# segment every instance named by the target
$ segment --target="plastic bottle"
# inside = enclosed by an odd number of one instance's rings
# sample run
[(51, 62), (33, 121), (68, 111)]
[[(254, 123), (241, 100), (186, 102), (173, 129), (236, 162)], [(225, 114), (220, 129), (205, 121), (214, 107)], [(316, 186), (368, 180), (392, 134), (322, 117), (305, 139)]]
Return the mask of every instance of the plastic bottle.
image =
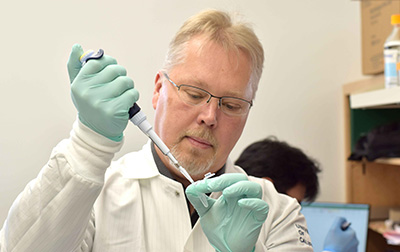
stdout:
[(391, 16), (391, 24), (393, 25), (393, 29), (391, 33), (386, 40), (384, 46), (384, 59), (385, 67), (384, 71), (385, 77), (385, 88), (389, 88), (394, 87), (399, 85), (398, 75), (396, 68), (397, 62), (399, 62), (400, 50), (400, 14), (396, 14)]
[(398, 81), (398, 86), (400, 86), (400, 60), (399, 62), (398, 60), (396, 69), (398, 78), (399, 83)]

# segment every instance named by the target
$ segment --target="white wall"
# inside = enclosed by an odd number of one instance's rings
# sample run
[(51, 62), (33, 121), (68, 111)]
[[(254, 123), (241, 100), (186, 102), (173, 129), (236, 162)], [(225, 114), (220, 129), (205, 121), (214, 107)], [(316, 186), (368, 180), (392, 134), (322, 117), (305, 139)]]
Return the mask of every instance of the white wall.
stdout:
[[(343, 118), (341, 95), (341, 84), (361, 79), (360, 30), (359, 2), (345, 0), (325, 1), (311, 0), (218, 0), (201, 0), (141, 1), (137, 0), (115, 1), (77, 1), (24, 0), (20, 1), (9, 1), (0, 8), (0, 53), (1, 57), (0, 92), (1, 123), (0, 142), (0, 224), (4, 219), (13, 201), (28, 182), (35, 177), (46, 162), (53, 147), (62, 139), (67, 137), (77, 113), (71, 101), (66, 65), (71, 46), (75, 43), (81, 43), (86, 50), (102, 48), (128, 69), (128, 73), (134, 80), (141, 95), (139, 103), (152, 123), (153, 111), (150, 103), (155, 73), (161, 67), (169, 40), (185, 19), (201, 10), (210, 7), (232, 11), (239, 11), (252, 23), (264, 46), (266, 53), (266, 63), (258, 94), (243, 135), (232, 154), (233, 160), (250, 143), (272, 134), (300, 148), (320, 161), (324, 170), (321, 176), (321, 194), (317, 200), (344, 201)], [(133, 125), (129, 125), (126, 134), (127, 138), (123, 150), (117, 156), (139, 148), (147, 140)]]

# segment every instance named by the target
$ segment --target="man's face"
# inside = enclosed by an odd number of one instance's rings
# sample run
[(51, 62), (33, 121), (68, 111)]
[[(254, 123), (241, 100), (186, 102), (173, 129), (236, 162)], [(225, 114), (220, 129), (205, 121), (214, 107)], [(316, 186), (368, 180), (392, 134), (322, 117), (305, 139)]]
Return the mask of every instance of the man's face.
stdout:
[[(207, 171), (215, 172), (223, 166), (230, 152), (242, 133), (248, 114), (237, 116), (226, 115), (218, 106), (218, 99), (212, 98), (210, 102), (203, 105), (193, 106), (182, 101), (178, 95), (178, 90), (162, 74), (158, 73), (152, 101), (155, 112), (155, 122), (154, 127), (156, 132), (171, 150), (173, 154), (184, 168), (196, 179), (201, 179)], [(228, 52), (220, 46), (212, 42), (205, 44), (201, 35), (191, 39), (187, 47), (185, 63), (175, 66), (168, 74), (171, 80), (178, 85), (185, 84), (201, 88), (216, 96), (232, 96), (251, 101), (253, 93), (249, 84), (250, 73), (250, 59), (244, 52)], [(179, 176), (173, 167), (171, 171)], [(168, 164), (164, 158), (164, 163), (171, 168)]]

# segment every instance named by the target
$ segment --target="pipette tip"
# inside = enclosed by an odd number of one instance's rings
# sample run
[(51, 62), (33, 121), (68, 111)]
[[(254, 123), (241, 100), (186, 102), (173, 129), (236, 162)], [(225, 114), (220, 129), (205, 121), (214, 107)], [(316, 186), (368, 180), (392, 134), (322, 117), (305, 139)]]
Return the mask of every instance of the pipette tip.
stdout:
[(193, 185), (194, 181), (188, 173), (183, 167), (179, 165), (178, 171), (179, 170), (185, 177), (185, 178), (189, 180), (190, 182), (191, 183), (192, 183)]

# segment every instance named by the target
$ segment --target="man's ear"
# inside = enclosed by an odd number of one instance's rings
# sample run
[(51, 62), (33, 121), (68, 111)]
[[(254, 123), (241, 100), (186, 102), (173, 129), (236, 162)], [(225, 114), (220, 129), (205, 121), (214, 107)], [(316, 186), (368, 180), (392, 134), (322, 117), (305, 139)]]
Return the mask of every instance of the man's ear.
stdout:
[(261, 177), (264, 179), (268, 180), (273, 183), (274, 183), (272, 178), (268, 177)]
[(160, 71), (159, 71), (156, 76), (155, 79), (155, 85), (153, 93), (152, 101), (153, 109), (156, 109), (160, 94), (160, 92), (162, 85), (162, 75)]

